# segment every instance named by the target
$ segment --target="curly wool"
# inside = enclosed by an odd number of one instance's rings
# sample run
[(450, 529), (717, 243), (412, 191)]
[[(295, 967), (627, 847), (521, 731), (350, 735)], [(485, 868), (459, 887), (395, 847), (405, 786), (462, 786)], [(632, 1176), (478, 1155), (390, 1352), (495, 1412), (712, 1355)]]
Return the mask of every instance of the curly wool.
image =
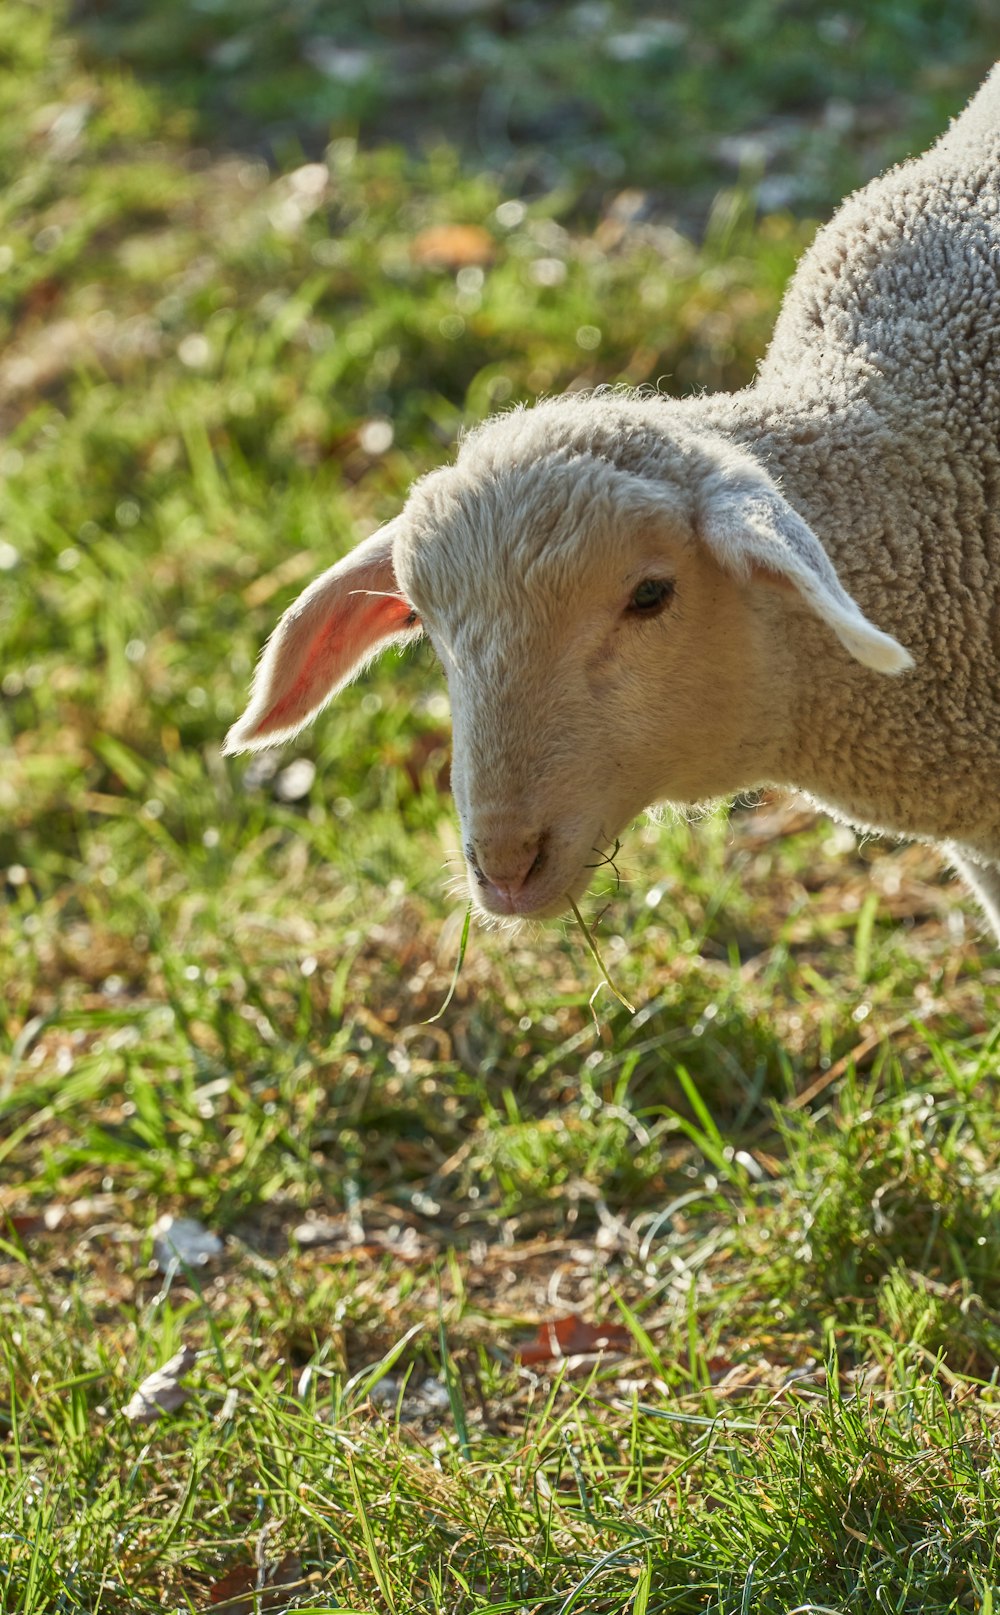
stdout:
[(803, 727), (837, 755), (836, 780), (816, 757), (803, 758), (827, 804), (873, 826), (955, 843), (957, 856), (996, 923), (1000, 845), (1000, 168), (1000, 73), (999, 66), (937, 145), (855, 193), (817, 236), (794, 276), (755, 386), (716, 415), (708, 400), (703, 414), (761, 457), (820, 537), (842, 580), (867, 613), (894, 633), (913, 654), (916, 667), (901, 685), (880, 687), (875, 704), (838, 706), (818, 691), (813, 723)]

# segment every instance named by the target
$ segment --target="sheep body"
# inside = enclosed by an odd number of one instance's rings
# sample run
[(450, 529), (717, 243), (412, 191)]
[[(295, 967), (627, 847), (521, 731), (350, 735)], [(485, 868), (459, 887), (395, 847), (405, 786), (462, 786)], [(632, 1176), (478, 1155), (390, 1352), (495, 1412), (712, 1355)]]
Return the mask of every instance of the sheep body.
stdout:
[(967, 877), (1000, 936), (1000, 256), (1000, 67), (940, 142), (848, 199), (801, 260), (755, 383), (740, 393), (675, 401), (610, 392), (547, 402), (490, 419), (465, 439), (456, 462), (417, 483), (401, 516), (314, 583), (284, 617), (261, 662), (248, 711), (230, 733), (227, 750), (248, 749), (294, 733), (378, 648), (424, 629), (448, 674), (455, 732), (454, 786), (474, 895), (492, 913), (554, 913), (588, 884), (589, 867), (641, 808), (658, 799), (690, 803), (769, 783), (798, 788), (851, 823), (936, 842)]

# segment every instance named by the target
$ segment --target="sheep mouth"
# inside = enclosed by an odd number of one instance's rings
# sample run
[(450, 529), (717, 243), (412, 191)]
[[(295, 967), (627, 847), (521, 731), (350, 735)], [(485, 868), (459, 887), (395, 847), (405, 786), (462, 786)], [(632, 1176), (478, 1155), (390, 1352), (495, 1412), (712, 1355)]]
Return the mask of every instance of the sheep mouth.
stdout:
[(592, 880), (592, 868), (579, 866), (575, 879), (560, 878), (556, 870), (547, 871), (545, 880), (534, 879), (520, 890), (512, 893), (502, 891), (483, 878), (471, 863), (468, 869), (469, 890), (475, 904), (481, 913), (493, 919), (513, 922), (555, 919), (570, 911), (572, 902), (583, 896)]
[(507, 900), (502, 894), (485, 893), (477, 888), (472, 888), (472, 894), (477, 908), (484, 914), (492, 918), (516, 922), (558, 918), (569, 910), (570, 904), (566, 892), (560, 893), (553, 897), (537, 899), (526, 895)]

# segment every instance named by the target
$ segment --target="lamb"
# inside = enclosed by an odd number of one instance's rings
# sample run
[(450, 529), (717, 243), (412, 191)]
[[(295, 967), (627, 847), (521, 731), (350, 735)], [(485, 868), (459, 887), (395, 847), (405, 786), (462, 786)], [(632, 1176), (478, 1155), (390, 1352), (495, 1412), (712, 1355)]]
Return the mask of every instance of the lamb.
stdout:
[(464, 439), (455, 462), (416, 483), (401, 514), (318, 578), (286, 612), (260, 659), (248, 708), (226, 737), (227, 752), (249, 751), (291, 737), (382, 648), (427, 634), (445, 670), (453, 712), (453, 785), (472, 894), (482, 911), (499, 916), (555, 916), (586, 890), (595, 864), (640, 811), (657, 800), (690, 805), (770, 784), (798, 789), (851, 824), (934, 843), (970, 884), (1000, 939), (1000, 65), (936, 145), (849, 197), (800, 261), (754, 384), (740, 392), (675, 400), (610, 391), (543, 402), (489, 419)]

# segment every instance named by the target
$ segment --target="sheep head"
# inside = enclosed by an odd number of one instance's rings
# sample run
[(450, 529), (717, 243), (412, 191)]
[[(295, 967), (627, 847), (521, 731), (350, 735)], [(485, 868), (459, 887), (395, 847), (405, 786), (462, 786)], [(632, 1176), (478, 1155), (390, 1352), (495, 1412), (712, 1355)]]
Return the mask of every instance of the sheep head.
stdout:
[(452, 779), (472, 893), (482, 909), (497, 915), (553, 916), (588, 887), (594, 867), (634, 817), (654, 801), (699, 802), (782, 776), (803, 635), (838, 639), (854, 661), (885, 674), (910, 666), (908, 652), (869, 622), (842, 586), (815, 535), (751, 456), (701, 432), (607, 431), (608, 405), (595, 403), (593, 427), (580, 407), (547, 405), (490, 422), (467, 440), (456, 463), (418, 482), (402, 515), (313, 583), (284, 616), (262, 658), (247, 711), (227, 737), (227, 751), (254, 749), (292, 734), (388, 642), (427, 633), (447, 675), (454, 729)]

